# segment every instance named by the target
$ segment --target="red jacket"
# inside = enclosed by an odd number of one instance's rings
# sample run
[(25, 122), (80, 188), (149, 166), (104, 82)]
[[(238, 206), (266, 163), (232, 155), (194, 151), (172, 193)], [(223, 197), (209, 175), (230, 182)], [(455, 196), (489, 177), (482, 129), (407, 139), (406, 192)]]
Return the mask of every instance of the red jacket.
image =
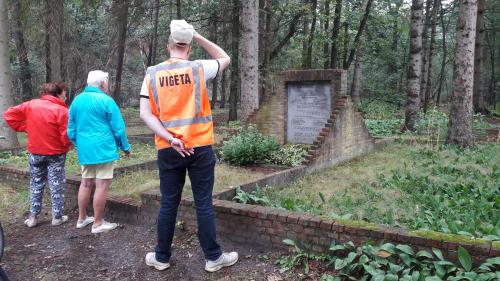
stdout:
[(67, 153), (71, 146), (71, 143), (67, 136), (68, 112), (66, 104), (58, 98), (50, 95), (45, 95), (38, 99), (34, 99), (8, 109), (4, 114), (4, 118), (11, 128), (17, 132), (27, 132), (27, 148), (30, 153), (42, 155), (53, 155)]

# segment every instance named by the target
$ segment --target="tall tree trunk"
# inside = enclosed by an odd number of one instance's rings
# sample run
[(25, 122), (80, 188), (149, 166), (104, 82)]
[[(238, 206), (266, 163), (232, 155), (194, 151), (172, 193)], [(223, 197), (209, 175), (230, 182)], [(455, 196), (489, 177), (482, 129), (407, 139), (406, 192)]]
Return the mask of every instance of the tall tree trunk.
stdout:
[[(325, 20), (324, 27), (324, 35), (328, 34), (330, 15), (330, 0), (325, 0), (324, 11)], [(327, 40), (325, 40), (323, 48), (323, 56), (325, 60), (324, 63), (324, 69), (328, 69), (330, 64), (329, 57), (329, 52), (330, 52), (329, 48), (329, 44)]]
[(29, 62), (27, 49), (25, 45), (21, 19), (21, 1), (15, 1), (12, 5), (12, 14), (14, 25), (14, 37), (17, 50), (19, 64), (20, 66), (21, 93), (22, 100), (26, 101), (32, 98), (33, 96), (31, 76), (31, 71)]
[(301, 9), (298, 13), (294, 15), (288, 26), (289, 26), (289, 28), (287, 33), (284, 38), (280, 41), (278, 43), (274, 48), (271, 53), (270, 58), (270, 60), (272, 60), (278, 55), (281, 50), (290, 40), (293, 37), (297, 30), (297, 25), (304, 14), (304, 9)]
[(346, 64), (347, 66), (348, 53), (348, 49), (349, 39), (350, 39), (348, 31), (349, 29), (349, 24), (346, 20), (343, 25), (344, 27), (344, 31), (343, 50), (343, 55), (342, 68), (345, 69)]
[[(218, 74), (212, 81), (212, 91), (211, 108), (214, 110), (217, 102), (218, 82)], [(213, 41), (212, 42), (216, 44), (218, 43), (217, 32), (218, 34), (217, 26), (217, 22), (214, 18), (214, 20), (212, 20), (212, 37)]]
[(258, 86), (258, 26), (259, 19), (258, 8), (258, 0), (249, 0), (243, 1), (242, 20), (243, 31), (242, 38), (242, 58), (241, 77), (241, 101), (240, 105), (241, 109), (240, 121), (245, 121), (254, 110), (258, 109), (259, 105)]
[(351, 89), (351, 95), (353, 104), (357, 107), (359, 105), (361, 88), (362, 70), (362, 52), (361, 48), (358, 48), (356, 52), (355, 66), (354, 71), (353, 79)]
[(442, 40), (442, 49), (441, 68), (439, 78), (436, 101), (437, 106), (439, 106), (441, 101), (441, 97), (442, 89), (444, 83), (444, 79), (446, 63), (447, 51), (446, 38), (446, 34), (448, 30), (448, 25), (445, 25), (444, 20), (444, 14), (445, 16), (444, 8), (442, 2), (440, 4), (440, 11)]
[(307, 46), (306, 59), (305, 68), (311, 69), (312, 65), (312, 54), (313, 44), (316, 26), (317, 11), (317, 0), (311, 0), (312, 8), (312, 20), (310, 29), (309, 33), (309, 37), (307, 41)]
[(272, 41), (273, 43), (271, 31), (272, 9), (272, 0), (266, 0), (265, 5), (266, 16), (265, 19), (265, 34), (264, 39), (263, 72), (262, 94), (262, 98), (261, 102), (267, 98), (271, 94), (270, 90), (271, 86), (270, 67), (270, 59), (272, 47)]
[(181, 0), (176, 0), (176, 15), (177, 19), (182, 19), (181, 10)]
[[(310, 13), (307, 13), (305, 17), (304, 16), (303, 27), (303, 31), (302, 50), (302, 67), (304, 70), (307, 66), (307, 53), (309, 44), (308, 39), (309, 39), (310, 27), (309, 17)], [(309, 0), (305, 0), (304, 2), (311, 8), (311, 4)]]
[(422, 104), (424, 99), (427, 82), (427, 78), (428, 62), (429, 46), (428, 33), (430, 22), (431, 16), (431, 12), (432, 0), (427, 0), (425, 6), (425, 17), (423, 31), (422, 39), (423, 53), (423, 58), (420, 89)]
[[(404, 1), (398, 0), (395, 5), (394, 9), (391, 9), (391, 13), (393, 17), (392, 32), (392, 36), (391, 49), (394, 54), (396, 54), (398, 50), (397, 51), (398, 46), (400, 33), (399, 28), (399, 12), (400, 8)], [(389, 75), (393, 75), (397, 73), (398, 69), (398, 61), (394, 59), (389, 61), (389, 66), (388, 73)]]
[(47, 18), (48, 22), (48, 26), (50, 50), (50, 80), (63, 80), (63, 69), (62, 47), (63, 41), (62, 43), (64, 28), (63, 24), (64, 14), (64, 0), (47, 0), (46, 2), (48, 11)]
[[(9, 54), (10, 53), (9, 46), (9, 31), (8, 10), (7, 1), (0, 1), (0, 69), (1, 67), (0, 76), (0, 112), (3, 114), (9, 107), (13, 105), (13, 91)], [(0, 119), (0, 136), (4, 137), (0, 139), (0, 149), (10, 148), (19, 146), (16, 133), (9, 127), (2, 116)]]
[[(224, 71), (220, 73), (221, 77), (221, 87), (220, 100), (219, 107), (221, 108), (225, 108), (226, 101), (227, 99), (226, 95), (227, 89), (227, 71)], [(222, 45), (225, 50), (228, 43), (228, 26), (226, 23), (222, 22)], [(233, 64), (234, 62), (234, 58), (232, 58)]]
[(411, 13), (410, 42), (408, 75), (407, 80), (407, 97), (405, 115), (405, 124), (403, 130), (415, 131), (419, 118), (419, 107), (420, 99), (419, 101), (420, 89), (420, 79), (422, 63), (422, 40), (423, 18), (423, 0), (412, 0)]
[[(490, 57), (490, 65), (491, 69), (490, 71), (489, 92), (489, 96), (488, 101), (490, 106), (495, 106), (495, 90), (496, 82), (495, 67), (496, 51), (495, 47), (496, 37), (496, 31), (493, 29), (490, 36), (488, 32), (486, 32), (485, 36), (489, 51)], [(494, 25), (495, 27), (495, 20), (493, 19), (491, 23), (493, 27)]]
[(151, 60), (151, 64), (147, 65), (155, 65), (156, 63), (156, 58), (158, 46), (158, 24), (159, 16), (160, 4), (160, 0), (155, 0), (154, 15), (154, 21), (153, 36), (152, 43), (151, 56), (150, 54)]
[(227, 81), (227, 71), (223, 71), (220, 75), (221, 75), (221, 90), (220, 99), (219, 108), (225, 108), (226, 98), (226, 94), (227, 84), (226, 79)]
[(427, 75), (427, 82), (425, 86), (423, 110), (425, 114), (427, 111), (431, 93), (432, 83), (432, 76), (433, 60), (435, 52), (435, 42), (437, 19), (437, 12), (439, 8), (439, 4), (440, 0), (434, 0), (431, 17), (431, 32), (429, 48), (428, 59), (427, 68), (428, 66)]
[(361, 37), (365, 28), (368, 17), (370, 13), (371, 7), (373, 0), (368, 0), (366, 5), (365, 12), (360, 22), (360, 24), (352, 46), (353, 46), (350, 51), (349, 57), (345, 63), (344, 62), (343, 68), (347, 70), (350, 66), (353, 60), (354, 60), (354, 56), (356, 51), (356, 48), (359, 48)]
[(484, 62), (485, 58), (484, 54), (485, 38), (485, 23), (484, 19), (485, 5), (485, 0), (477, 0), (478, 5), (477, 18), (476, 28), (475, 51), (474, 76), (473, 99), (473, 108), (475, 112), (486, 114), (488, 113), (484, 100)]
[(330, 68), (334, 69), (339, 67), (338, 66), (338, 49), (337, 40), (340, 29), (340, 22), (342, 6), (342, 0), (336, 0), (336, 2), (334, 14), (335, 14), (331, 39), (332, 43), (331, 54)]
[(52, 72), (51, 65), (52, 67), (51, 58), (51, 42), (50, 38), (51, 28), (52, 22), (51, 24), (52, 19), (50, 11), (50, 7), (49, 4), (50, 0), (46, 0), (44, 17), (45, 17), (44, 21), (45, 29), (44, 39), (45, 39), (44, 43), (45, 53), (45, 80), (48, 84), (52, 79)]
[(118, 35), (117, 43), (118, 49), (116, 74), (115, 83), (112, 95), (116, 103), (120, 106), (122, 101), (121, 90), (121, 81), (123, 69), (123, 64), (124, 58), (127, 28), (128, 16), (129, 0), (115, 0), (117, 7), (117, 25), (119, 34)]
[(233, 0), (232, 15), (232, 20), (231, 24), (232, 26), (232, 37), (231, 46), (232, 52), (231, 75), (229, 99), (230, 107), (229, 112), (229, 116), (228, 121), (237, 121), (237, 104), (238, 100), (239, 78), (239, 47), (240, 25), (239, 15), (240, 11), (240, 0)]
[(475, 39), (476, 33), (477, 0), (460, 0), (460, 5), (457, 23), (455, 56), (454, 61), (453, 86), (451, 99), (447, 143), (457, 145), (461, 147), (468, 147), (473, 145), (472, 122), (472, 103), (473, 89), (474, 67)]

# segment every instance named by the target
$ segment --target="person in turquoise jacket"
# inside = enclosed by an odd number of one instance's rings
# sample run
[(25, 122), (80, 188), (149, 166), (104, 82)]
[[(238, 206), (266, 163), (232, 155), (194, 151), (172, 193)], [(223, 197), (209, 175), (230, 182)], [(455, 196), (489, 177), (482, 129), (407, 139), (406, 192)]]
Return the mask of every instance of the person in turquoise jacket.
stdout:
[[(107, 194), (113, 178), (114, 162), (119, 159), (119, 149), (125, 152), (126, 156), (130, 155), (131, 146), (128, 142), (124, 122), (120, 111), (117, 105), (111, 97), (107, 95), (109, 90), (108, 81), (109, 73), (98, 70), (88, 72), (87, 87), (73, 101), (69, 110), (69, 119), (67, 133), (69, 138), (77, 150), (82, 172), (82, 179), (78, 195), (79, 217), (76, 227), (82, 228), (93, 222), (91, 233), (99, 233), (108, 231), (117, 227), (117, 223), (111, 223), (103, 220)], [(86, 208), (90, 200), (90, 196), (94, 185), (95, 189), (93, 201), (94, 217), (87, 216)]]

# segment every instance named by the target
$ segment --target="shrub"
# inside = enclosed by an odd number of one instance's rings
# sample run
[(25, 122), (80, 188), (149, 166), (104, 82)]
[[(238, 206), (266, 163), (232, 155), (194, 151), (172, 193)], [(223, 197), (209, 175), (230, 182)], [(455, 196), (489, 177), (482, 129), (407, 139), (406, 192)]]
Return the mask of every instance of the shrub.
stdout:
[(268, 206), (270, 202), (269, 198), (265, 195), (262, 189), (258, 187), (255, 191), (248, 193), (244, 191), (239, 187), (237, 187), (236, 190), (236, 195), (233, 199), (233, 201), (235, 201), (239, 203), (257, 205)]
[(279, 149), (279, 145), (273, 137), (265, 136), (263, 135), (254, 128), (250, 127), (241, 131), (240, 134), (225, 142), (224, 143), (222, 149), (222, 157), (224, 161), (234, 165), (245, 165), (263, 162), (267, 159), (269, 159), (271, 154)]
[(277, 165), (292, 166), (297, 166), (301, 164), (307, 154), (307, 151), (304, 145), (285, 144), (287, 145), (282, 146), (279, 150), (272, 152), (270, 157), (269, 162)]

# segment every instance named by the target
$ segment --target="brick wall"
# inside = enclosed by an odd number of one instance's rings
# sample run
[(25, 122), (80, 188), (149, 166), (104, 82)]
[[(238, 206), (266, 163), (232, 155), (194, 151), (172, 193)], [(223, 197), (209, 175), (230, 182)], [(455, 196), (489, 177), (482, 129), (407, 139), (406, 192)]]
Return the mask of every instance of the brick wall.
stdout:
[(246, 121), (247, 124), (255, 124), (258, 130), (264, 134), (275, 137), (280, 144), (284, 144), (286, 140), (287, 112), (287, 83), (301, 81), (331, 81), (332, 109), (337, 97), (346, 95), (347, 87), (347, 78), (345, 70), (322, 70), (301, 70), (287, 71), (280, 73), (278, 86), (275, 93), (266, 98), (266, 101), (261, 104), (259, 109), (253, 112)]
[[(446, 258), (454, 261), (458, 261), (457, 254), (458, 245), (466, 248), (473, 257), (476, 264), (483, 262), (488, 258), (500, 256), (500, 243), (452, 235), (445, 235), (434, 233), (438, 237), (446, 238), (429, 238), (414, 232), (403, 229), (387, 228), (383, 226), (353, 221), (336, 221), (305, 213), (282, 210), (266, 207), (241, 204), (235, 202), (219, 200), (213, 200), (217, 216), (217, 232), (221, 239), (228, 239), (235, 242), (277, 249), (286, 249), (283, 239), (292, 239), (304, 250), (319, 253), (326, 253), (332, 241), (344, 243), (350, 241), (357, 245), (369, 241), (378, 243), (382, 241), (396, 243), (409, 244), (418, 249), (425, 249), (436, 248), (441, 249)], [(185, 229), (196, 230), (196, 216), (193, 201), (188, 199), (182, 201), (177, 219), (182, 221)], [(446, 240), (447, 236), (451, 240)]]
[(370, 151), (375, 147), (375, 141), (369, 133), (364, 123), (361, 115), (356, 109), (349, 96), (343, 96), (338, 98), (336, 102), (330, 117), (311, 147), (303, 164), (310, 165), (312, 169), (316, 169), (332, 165), (336, 163), (354, 158)]

